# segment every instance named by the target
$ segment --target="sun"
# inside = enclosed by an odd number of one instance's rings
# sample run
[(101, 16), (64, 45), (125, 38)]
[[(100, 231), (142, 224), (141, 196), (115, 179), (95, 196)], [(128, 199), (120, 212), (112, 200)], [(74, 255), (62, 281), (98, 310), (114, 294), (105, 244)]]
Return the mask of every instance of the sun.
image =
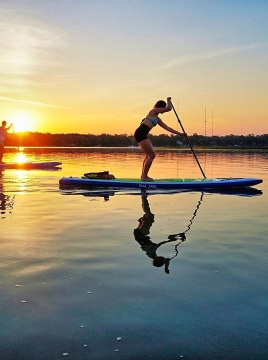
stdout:
[(13, 124), (14, 132), (18, 132), (33, 131), (33, 121), (30, 116), (26, 113), (20, 112), (17, 113), (13, 115), (11, 119), (10, 117), (10, 122)]

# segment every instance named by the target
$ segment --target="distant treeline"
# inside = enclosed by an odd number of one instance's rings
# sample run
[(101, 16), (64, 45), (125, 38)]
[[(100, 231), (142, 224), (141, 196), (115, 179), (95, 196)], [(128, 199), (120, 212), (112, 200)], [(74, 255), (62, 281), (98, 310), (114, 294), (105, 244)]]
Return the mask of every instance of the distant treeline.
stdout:
[[(75, 146), (76, 147), (125, 147), (137, 145), (133, 136), (131, 136), (124, 134), (118, 135), (102, 134), (98, 135), (86, 134), (59, 134), (23, 132), (15, 134), (10, 133), (6, 138), (5, 145), (8, 146), (37, 146), (44, 147), (48, 146), (65, 147)], [(204, 136), (202, 135), (194, 134), (188, 137), (193, 146), (210, 147), (268, 147), (268, 134), (256, 135), (250, 134), (246, 136), (241, 135), (213, 136)], [(183, 147), (188, 145), (186, 138), (182, 136), (164, 134), (159, 135), (149, 135), (152, 142), (155, 147)]]

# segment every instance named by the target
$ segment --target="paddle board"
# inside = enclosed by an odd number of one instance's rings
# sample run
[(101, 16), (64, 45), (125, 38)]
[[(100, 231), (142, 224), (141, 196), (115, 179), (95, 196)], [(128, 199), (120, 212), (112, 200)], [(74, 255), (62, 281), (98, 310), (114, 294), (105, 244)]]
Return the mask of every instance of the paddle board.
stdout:
[(26, 162), (22, 163), (6, 163), (0, 164), (0, 170), (9, 169), (20, 169), (24, 170), (37, 169), (54, 169), (61, 165), (63, 163), (59, 162)]
[(62, 186), (91, 187), (98, 188), (123, 188), (156, 189), (194, 189), (198, 190), (205, 189), (221, 189), (245, 187), (253, 186), (262, 183), (263, 180), (255, 178), (225, 178), (203, 179), (159, 179), (152, 181), (142, 181), (139, 179), (107, 179), (79, 177), (64, 177), (59, 180), (59, 184)]

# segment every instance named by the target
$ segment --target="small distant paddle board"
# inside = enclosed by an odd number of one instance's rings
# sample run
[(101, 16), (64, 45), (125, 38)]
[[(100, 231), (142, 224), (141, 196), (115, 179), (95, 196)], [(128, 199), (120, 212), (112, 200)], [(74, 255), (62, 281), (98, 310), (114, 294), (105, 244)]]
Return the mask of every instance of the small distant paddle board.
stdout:
[(24, 170), (39, 169), (54, 169), (61, 165), (63, 163), (59, 162), (26, 162), (22, 163), (6, 163), (0, 164), (0, 170), (9, 169), (20, 169)]
[(221, 189), (245, 187), (253, 186), (262, 183), (263, 180), (255, 178), (225, 178), (203, 179), (159, 179), (152, 181), (142, 181), (139, 179), (107, 179), (79, 177), (64, 177), (59, 180), (59, 184), (62, 186), (91, 187), (98, 188), (123, 188), (156, 189), (194, 189), (198, 190), (207, 189)]

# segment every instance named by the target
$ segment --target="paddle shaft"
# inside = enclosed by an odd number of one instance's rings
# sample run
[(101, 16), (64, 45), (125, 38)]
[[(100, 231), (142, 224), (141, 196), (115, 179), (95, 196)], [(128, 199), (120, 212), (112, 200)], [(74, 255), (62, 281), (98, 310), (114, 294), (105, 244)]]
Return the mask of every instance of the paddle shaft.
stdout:
[(204, 171), (203, 171), (199, 162), (193, 148), (187, 135), (182, 124), (176, 111), (172, 103), (171, 102), (173, 110), (181, 127), (184, 134), (191, 149), (196, 160), (202, 174), (205, 179), (206, 177)]
[[(13, 132), (16, 138), (17, 141), (17, 134), (15, 132), (13, 124), (12, 125)], [(19, 151), (18, 141), (17, 143), (17, 148), (19, 152), (20, 150)]]

